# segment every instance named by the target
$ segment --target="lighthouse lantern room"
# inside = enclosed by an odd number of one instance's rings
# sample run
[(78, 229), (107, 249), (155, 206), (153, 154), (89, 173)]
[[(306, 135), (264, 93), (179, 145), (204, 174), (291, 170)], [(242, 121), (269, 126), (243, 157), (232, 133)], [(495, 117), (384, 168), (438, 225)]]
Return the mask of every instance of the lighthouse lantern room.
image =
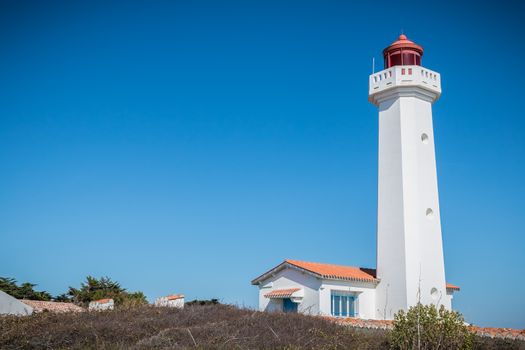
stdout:
[(385, 69), (389, 68), (393, 66), (404, 65), (421, 65), (421, 58), (423, 55), (423, 48), (419, 45), (410, 40), (408, 40), (406, 36), (403, 34), (399, 36), (398, 40), (392, 43), (391, 45), (384, 49), (383, 53), (385, 66)]

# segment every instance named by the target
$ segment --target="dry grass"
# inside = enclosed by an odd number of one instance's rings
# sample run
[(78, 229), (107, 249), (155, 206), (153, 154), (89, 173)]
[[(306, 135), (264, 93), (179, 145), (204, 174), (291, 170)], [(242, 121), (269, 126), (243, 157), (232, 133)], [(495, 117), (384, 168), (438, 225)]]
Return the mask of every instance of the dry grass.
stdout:
[[(191, 305), (182, 310), (165, 308), (141, 307), (125, 310), (61, 314), (43, 313), (28, 317), (0, 317), (0, 349), (252, 349), (389, 349), (388, 332), (379, 330), (357, 329), (338, 325), (326, 319), (296, 314), (263, 313), (224, 305)], [(498, 341), (487, 339), (477, 339), (475, 349), (521, 349), (522, 343)]]
[(364, 332), (340, 326), (324, 319), (296, 314), (269, 314), (223, 305), (194, 305), (181, 310), (176, 309), (145, 307), (105, 312), (88, 312), (77, 314), (57, 314), (45, 313), (23, 318), (11, 317), (0, 318), (0, 349), (134, 349), (192, 349), (196, 348), (217, 349), (349, 349), (373, 349), (388, 348), (384, 332)]

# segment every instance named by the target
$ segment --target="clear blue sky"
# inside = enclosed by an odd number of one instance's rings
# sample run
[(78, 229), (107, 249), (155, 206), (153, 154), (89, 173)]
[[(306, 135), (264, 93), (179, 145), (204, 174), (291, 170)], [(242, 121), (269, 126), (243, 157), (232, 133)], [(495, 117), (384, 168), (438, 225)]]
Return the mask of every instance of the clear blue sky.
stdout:
[(442, 73), (443, 95), (433, 108), (447, 280), (462, 287), (453, 304), (475, 324), (525, 328), (525, 222), (525, 123), (523, 90), (525, 45), (524, 4), (501, 1), (464, 3), (436, 1), (395, 2), (263, 1), (74, 2), (2, 1), (0, 9), (0, 275), (37, 283), (40, 288), (57, 294), (80, 283), (86, 275), (108, 275), (131, 290), (143, 290), (150, 299), (173, 292), (182, 292), (189, 298), (219, 298), (225, 302), (256, 307), (258, 290), (249, 281), (286, 258), (375, 267), (377, 140), (377, 109), (367, 102), (367, 85), (373, 56), (381, 67), (381, 51), (402, 32), (425, 47), (424, 66)]

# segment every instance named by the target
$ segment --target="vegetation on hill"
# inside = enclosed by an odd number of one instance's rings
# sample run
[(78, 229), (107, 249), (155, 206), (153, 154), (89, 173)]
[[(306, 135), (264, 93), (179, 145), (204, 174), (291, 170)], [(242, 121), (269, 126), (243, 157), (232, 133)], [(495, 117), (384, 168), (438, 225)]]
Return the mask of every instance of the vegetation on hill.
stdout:
[(10, 295), (18, 299), (40, 300), (45, 301), (73, 302), (78, 305), (87, 306), (90, 301), (106, 298), (112, 298), (117, 306), (122, 306), (127, 307), (147, 304), (147, 300), (144, 294), (140, 291), (134, 292), (129, 292), (117, 282), (108, 277), (102, 277), (98, 279), (91, 276), (87, 276), (86, 281), (81, 283), (80, 288), (69, 287), (68, 292), (54, 297), (49, 293), (45, 291), (37, 291), (33, 288), (37, 285), (28, 282), (17, 285), (17, 281), (14, 278), (0, 277), (0, 289)]
[(85, 282), (81, 283), (80, 288), (69, 287), (69, 291), (65, 297), (77, 304), (86, 306), (91, 301), (106, 298), (112, 298), (117, 306), (135, 306), (145, 304), (147, 304), (147, 300), (144, 294), (141, 291), (130, 293), (117, 282), (112, 280), (108, 277), (102, 277), (98, 279), (88, 275)]
[(109, 311), (60, 314), (44, 313), (22, 318), (18, 317), (0, 317), (0, 349), (6, 349), (190, 349), (235, 349), (376, 349), (387, 348), (387, 338), (383, 332), (363, 332), (338, 325), (326, 319), (298, 314), (266, 313), (219, 304), (187, 306), (183, 309), (169, 308), (159, 308), (147, 306)]
[(0, 289), (6, 293), (18, 299), (25, 299), (47, 301), (51, 300), (52, 298), (51, 294), (45, 291), (37, 291), (33, 288), (38, 285), (27, 282), (18, 285), (16, 279), (7, 277), (0, 277)]
[(185, 303), (186, 306), (203, 305), (215, 305), (220, 303), (218, 299), (200, 300), (195, 299), (195, 300), (190, 301), (186, 302)]
[[(121, 308), (114, 311), (89, 312), (60, 314), (42, 313), (26, 317), (0, 317), (0, 349), (184, 349), (359, 349), (390, 349), (391, 345), (388, 331), (354, 328), (338, 324), (329, 319), (298, 314), (267, 313), (218, 304), (209, 304), (201, 305), (197, 304), (182, 309), (146, 306), (130, 308)], [(475, 337), (473, 345), (474, 349), (486, 350), (505, 349), (523, 349), (524, 342), (498, 340)]]

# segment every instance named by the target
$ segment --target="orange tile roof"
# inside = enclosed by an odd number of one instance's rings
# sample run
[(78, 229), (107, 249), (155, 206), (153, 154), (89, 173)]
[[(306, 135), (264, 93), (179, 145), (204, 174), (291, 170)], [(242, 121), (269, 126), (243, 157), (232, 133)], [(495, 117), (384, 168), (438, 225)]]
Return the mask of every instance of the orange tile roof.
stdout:
[(291, 288), (287, 289), (282, 289), (274, 290), (264, 295), (267, 298), (288, 298), (292, 296), (292, 294), (300, 290), (300, 288)]
[[(469, 326), (470, 331), (474, 332), (477, 336), (495, 338), (512, 339), (525, 341), (525, 329), (519, 330), (521, 329), (499, 328), (485, 327)], [(394, 321), (390, 320), (370, 320), (355, 318), (348, 318), (340, 319), (342, 318), (325, 317), (326, 319), (331, 320), (339, 324), (360, 328), (383, 329), (389, 330), (393, 329)]]
[[(378, 280), (371, 274), (358, 267), (337, 265), (322, 263), (300, 261), (288, 259), (284, 261), (295, 266), (319, 275), (324, 278), (335, 279), (353, 280), (374, 282)], [(370, 272), (371, 268), (366, 270)]]
[(182, 294), (175, 294), (173, 295), (169, 295), (165, 297), (169, 300), (175, 300), (184, 298), (184, 295)]
[(250, 282), (253, 284), (257, 284), (267, 276), (287, 266), (291, 266), (308, 272), (322, 278), (331, 279), (354, 280), (368, 282), (378, 282), (379, 280), (375, 278), (375, 270), (373, 269), (355, 267), (312, 262), (309, 262), (287, 259), (282, 262), (282, 263), (259, 276)]
[(86, 310), (72, 303), (61, 302), (45, 301), (30, 300), (22, 299), (21, 302), (33, 308), (34, 312), (40, 312), (47, 311), (59, 313), (66, 312), (81, 312)]
[(447, 283), (446, 285), (446, 289), (455, 290), (459, 291), (460, 289), (460, 287), (452, 284)]
[(495, 338), (512, 339), (518, 340), (525, 341), (525, 329), (519, 330), (520, 329), (501, 328), (485, 327), (469, 326), (470, 330), (477, 334), (478, 336), (485, 337)]
[[(301, 261), (297, 260), (285, 259), (282, 263), (273, 268), (254, 279), (251, 283), (253, 284), (257, 284), (262, 280), (264, 280), (267, 275), (270, 275), (278, 270), (290, 265), (314, 274), (322, 278), (331, 279), (353, 280), (367, 282), (380, 282), (376, 277), (376, 269), (359, 267), (338, 265), (322, 263)], [(455, 291), (459, 291), (460, 287), (447, 283), (446, 288)]]
[(105, 298), (103, 299), (96, 300), (94, 301), (100, 304), (103, 304), (108, 303), (113, 300), (109, 298)]

